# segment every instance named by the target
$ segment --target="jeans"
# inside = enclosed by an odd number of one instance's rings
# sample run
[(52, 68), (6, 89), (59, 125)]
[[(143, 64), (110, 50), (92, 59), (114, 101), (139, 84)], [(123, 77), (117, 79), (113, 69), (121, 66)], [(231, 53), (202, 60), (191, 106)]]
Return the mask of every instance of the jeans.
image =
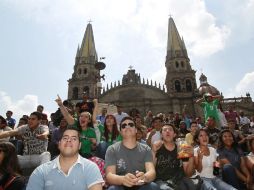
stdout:
[(103, 141), (99, 143), (97, 147), (96, 156), (104, 160), (105, 160), (105, 157), (106, 151), (108, 147), (109, 146), (107, 142)]
[(209, 178), (201, 177), (203, 181), (202, 190), (237, 190), (237, 189), (221, 180), (221, 179), (217, 177), (213, 178)]
[(193, 182), (190, 178), (184, 177), (181, 181), (176, 184), (176, 187), (173, 187), (166, 182), (161, 180), (157, 180), (156, 183), (160, 188), (160, 190), (196, 190), (198, 188)]
[(50, 161), (51, 157), (49, 152), (44, 152), (39, 155), (18, 155), (18, 159), (20, 164), (21, 169), (32, 168), (34, 168), (40, 165), (49, 161)]
[[(133, 187), (134, 188), (132, 189), (139, 190), (160, 190), (159, 186), (155, 183), (153, 182), (149, 183), (148, 183), (141, 186), (137, 186)], [(110, 190), (125, 190), (129, 189), (131, 190), (132, 188), (130, 188), (122, 186), (118, 186), (112, 185), (114, 186), (111, 186), (107, 189)]]
[(244, 185), (237, 176), (235, 169), (231, 164), (225, 164), (222, 169), (222, 177), (223, 181), (224, 181), (239, 190), (241, 189), (245, 189)]

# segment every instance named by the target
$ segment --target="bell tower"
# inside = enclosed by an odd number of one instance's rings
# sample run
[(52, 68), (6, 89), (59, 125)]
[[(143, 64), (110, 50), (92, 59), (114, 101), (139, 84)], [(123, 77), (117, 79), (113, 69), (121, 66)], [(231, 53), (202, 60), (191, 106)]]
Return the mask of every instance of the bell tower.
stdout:
[(166, 75), (165, 86), (166, 84), (168, 94), (172, 97), (180, 97), (182, 96), (187, 97), (191, 97), (197, 88), (195, 74), (196, 71), (192, 70), (186, 47), (183, 38), (181, 38), (179, 34), (173, 19), (172, 17), (169, 18), (168, 29), (168, 33), (167, 52), (165, 65), (166, 69)]
[(96, 63), (98, 63), (98, 59), (96, 50), (95, 45), (92, 26), (90, 22), (89, 22), (86, 28), (86, 30), (80, 47), (78, 46), (75, 60), (74, 71), (71, 78), (68, 81), (68, 99), (75, 100), (80, 100), (82, 97), (82, 93), (85, 92), (89, 94), (89, 97), (94, 97), (98, 94), (97, 89), (97, 81), (99, 75), (100, 77), (100, 70), (96, 69)]

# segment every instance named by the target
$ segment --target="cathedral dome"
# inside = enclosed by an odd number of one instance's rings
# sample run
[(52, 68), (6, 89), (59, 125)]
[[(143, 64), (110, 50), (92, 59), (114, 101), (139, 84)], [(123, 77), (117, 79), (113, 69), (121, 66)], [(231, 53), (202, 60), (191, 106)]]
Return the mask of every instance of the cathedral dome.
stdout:
[(202, 73), (199, 79), (200, 81), (200, 85), (198, 89), (199, 94), (203, 96), (205, 93), (209, 93), (213, 95), (220, 95), (220, 93), (218, 89), (211, 85), (207, 82), (207, 77)]

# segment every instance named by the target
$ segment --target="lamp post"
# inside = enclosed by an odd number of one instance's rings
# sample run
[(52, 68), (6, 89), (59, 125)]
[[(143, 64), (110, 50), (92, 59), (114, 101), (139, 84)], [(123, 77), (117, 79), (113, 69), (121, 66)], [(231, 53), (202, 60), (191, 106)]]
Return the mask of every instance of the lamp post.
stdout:
[(95, 92), (94, 94), (97, 99), (101, 93), (102, 86), (101, 79), (105, 80), (105, 74), (101, 75), (100, 76), (100, 71), (105, 69), (106, 66), (104, 62), (100, 61), (102, 60), (103, 59), (105, 59), (105, 57), (100, 57), (100, 60), (99, 62), (96, 62), (95, 64), (95, 68), (98, 72), (99, 73), (95, 76), (96, 84), (95, 88)]

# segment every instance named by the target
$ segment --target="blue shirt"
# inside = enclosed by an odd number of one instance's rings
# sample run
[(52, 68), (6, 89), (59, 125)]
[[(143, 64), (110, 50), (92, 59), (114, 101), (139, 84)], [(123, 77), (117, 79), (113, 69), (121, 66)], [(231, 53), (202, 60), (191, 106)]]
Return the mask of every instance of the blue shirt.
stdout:
[(30, 176), (28, 184), (26, 190), (63, 190), (67, 189), (74, 190), (89, 190), (87, 189), (96, 184), (104, 182), (99, 169), (97, 165), (91, 161), (84, 158), (79, 155), (76, 163), (69, 169), (68, 174), (65, 174), (61, 169), (59, 161), (59, 156), (54, 160), (41, 165), (35, 169), (31, 176)]

